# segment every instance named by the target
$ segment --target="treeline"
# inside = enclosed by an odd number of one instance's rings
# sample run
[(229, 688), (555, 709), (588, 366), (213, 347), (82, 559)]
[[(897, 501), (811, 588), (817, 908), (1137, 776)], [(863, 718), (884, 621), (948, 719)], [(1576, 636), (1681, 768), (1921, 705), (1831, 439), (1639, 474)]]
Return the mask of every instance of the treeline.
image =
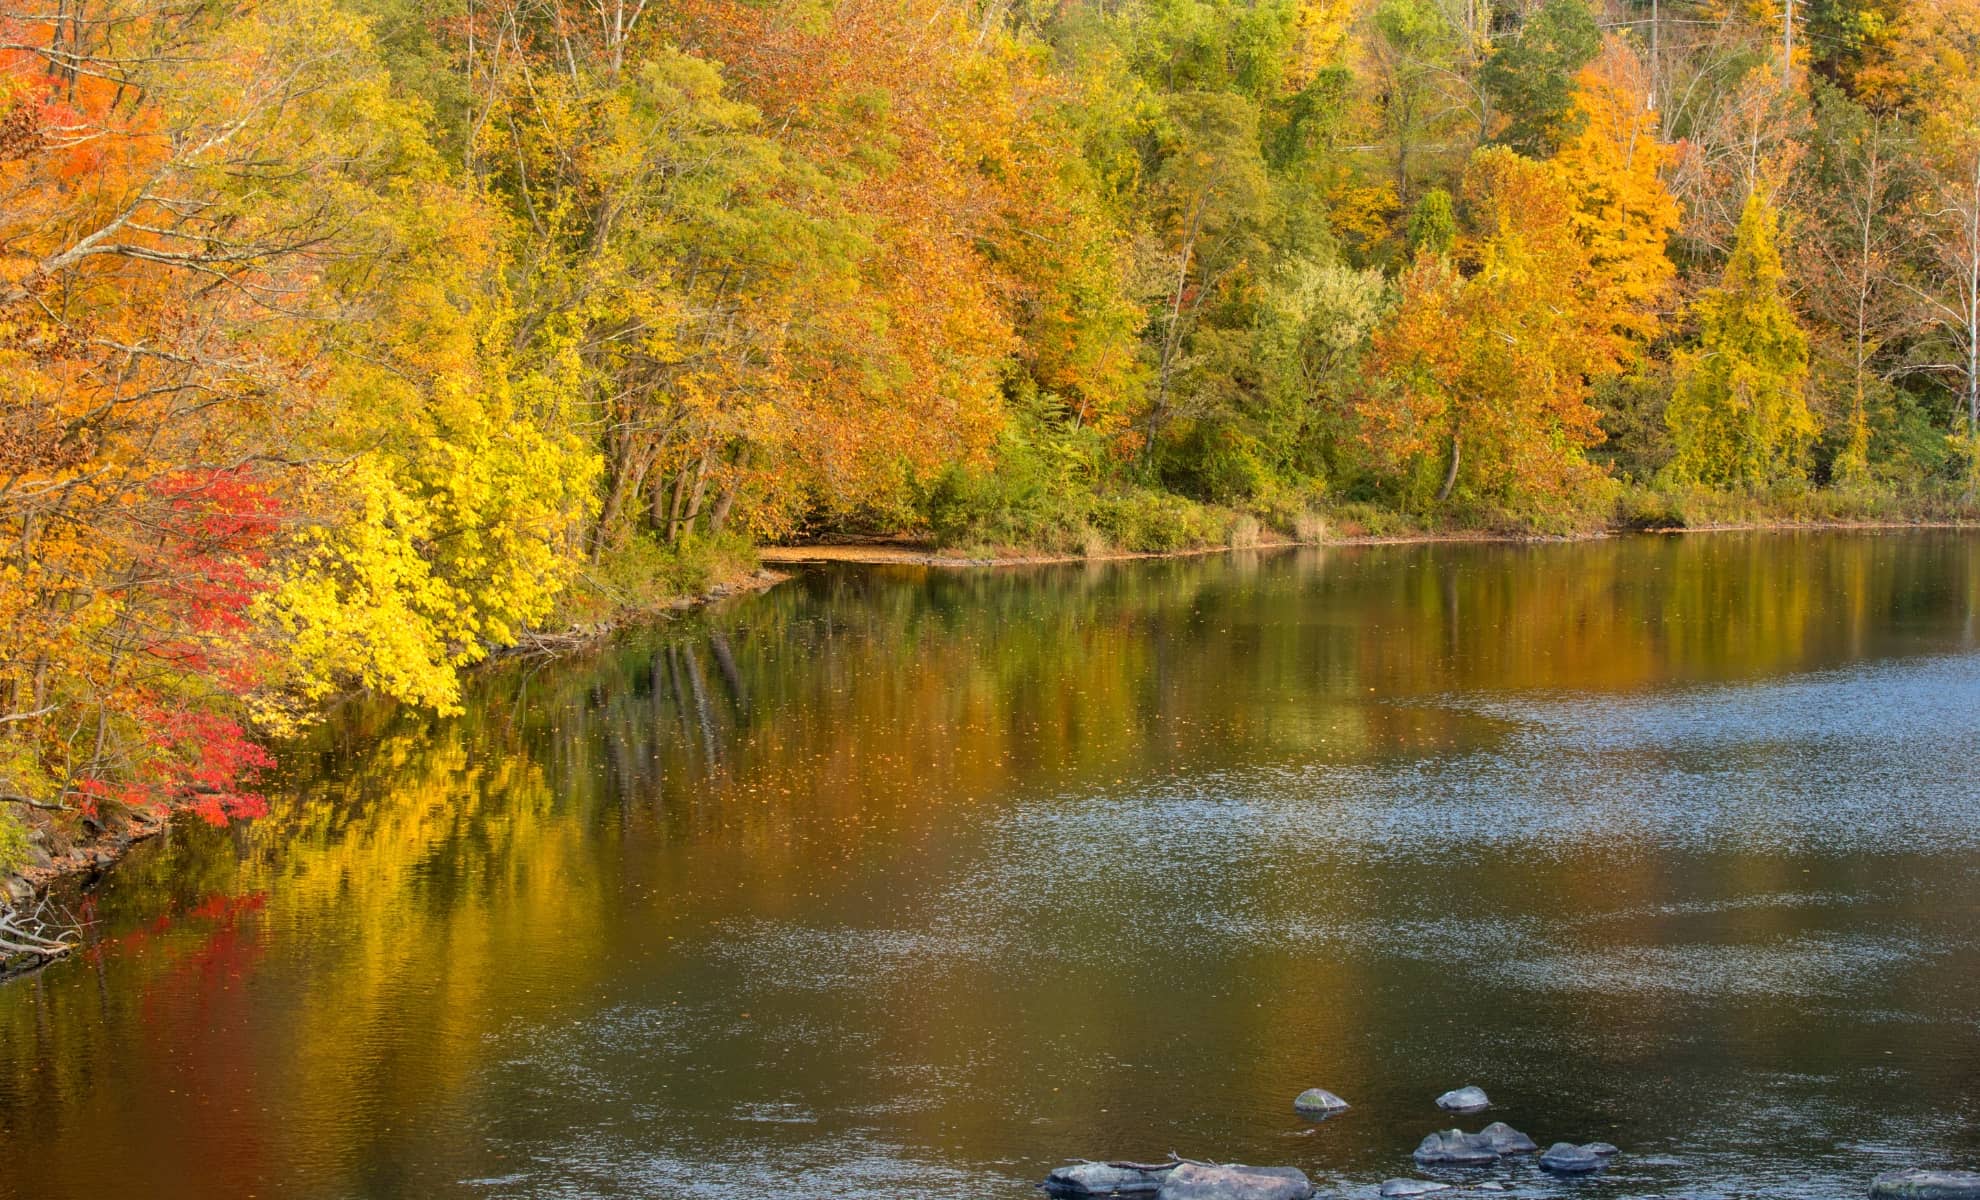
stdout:
[(542, 626), (694, 583), (713, 556), (806, 529), (920, 530), (951, 542), (1146, 549), (1397, 520), (1556, 530), (1724, 511), (1887, 516), (1961, 511), (1980, 472), (1980, 0), (1192, 0), (284, 0), (63, 0), (0, 13), (0, 815), (0, 860), (18, 852), (18, 813), (189, 804), (216, 820), (259, 807), (248, 782), (266, 759), (250, 731), (289, 729), (336, 693), (363, 686), (444, 711), (458, 706), (460, 669)]

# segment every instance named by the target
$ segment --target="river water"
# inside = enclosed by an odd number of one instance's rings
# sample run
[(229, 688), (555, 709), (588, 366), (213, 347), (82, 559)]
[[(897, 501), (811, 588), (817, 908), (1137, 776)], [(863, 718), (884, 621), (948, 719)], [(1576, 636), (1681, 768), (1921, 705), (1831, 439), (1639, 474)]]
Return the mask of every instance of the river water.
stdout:
[[(1445, 1178), (1502, 1181), (1520, 1195), (1857, 1198), (1882, 1168), (1980, 1163), (1980, 537), (1920, 534), (1636, 537), (1573, 545), (1364, 547), (1023, 570), (825, 569), (577, 659), (486, 672), (456, 719), (358, 703), (284, 757), (269, 819), (231, 832), (184, 826), (128, 859), (76, 901), (92, 925), (88, 953), (0, 989), (0, 1194), (9, 1197), (581, 1197), (1018, 1199), (1064, 1158), (1184, 1156), (1300, 1166), (1326, 1189), (1368, 1197), (1445, 1118), (1429, 1102), (1447, 1087), (1483, 1085), (1503, 1118), (1542, 1142), (1612, 1140), (1624, 1153), (1601, 1179), (1557, 1184), (1523, 1164)], [(1323, 1125), (1293, 1115), (1292, 1096), (1319, 1084), (1355, 1105)]]

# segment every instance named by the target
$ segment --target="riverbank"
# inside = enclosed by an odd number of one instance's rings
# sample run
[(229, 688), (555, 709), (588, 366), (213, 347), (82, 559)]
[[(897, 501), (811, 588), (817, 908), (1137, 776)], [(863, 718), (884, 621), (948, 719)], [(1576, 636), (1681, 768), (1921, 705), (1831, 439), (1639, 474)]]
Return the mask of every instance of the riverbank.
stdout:
[[(22, 811), (22, 865), (0, 874), (0, 909), (25, 910), (54, 885), (69, 878), (87, 881), (112, 867), (135, 846), (168, 830), (172, 817), (144, 809), (119, 807), (105, 810), (87, 826), (63, 818), (72, 814), (31, 807)], [(619, 589), (599, 589), (605, 602), (588, 606), (579, 615), (568, 613), (551, 628), (527, 631), (516, 644), (491, 654), (483, 665), (529, 655), (551, 656), (572, 653), (597, 644), (629, 628), (693, 611), (724, 600), (763, 591), (788, 579), (789, 575), (752, 561), (733, 563), (714, 572), (703, 586), (692, 594), (638, 599)], [(0, 981), (46, 963), (31, 956), (0, 953)]]

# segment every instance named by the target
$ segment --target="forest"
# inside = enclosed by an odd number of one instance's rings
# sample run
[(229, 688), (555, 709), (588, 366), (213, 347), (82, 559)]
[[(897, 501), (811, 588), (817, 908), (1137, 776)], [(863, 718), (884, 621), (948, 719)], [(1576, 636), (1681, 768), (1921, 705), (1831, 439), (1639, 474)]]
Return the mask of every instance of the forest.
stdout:
[(0, 18), (0, 866), (21, 854), (25, 815), (95, 823), (108, 810), (189, 809), (217, 822), (259, 811), (268, 744), (360, 689), (446, 713), (459, 709), (464, 669), (533, 635), (697, 590), (760, 542), (837, 533), (904, 533), (942, 544), (1100, 554), (1434, 528), (1537, 535), (1721, 521), (1922, 521), (1971, 517), (1980, 464), (1980, 0), (448, 0), (53, 0)]

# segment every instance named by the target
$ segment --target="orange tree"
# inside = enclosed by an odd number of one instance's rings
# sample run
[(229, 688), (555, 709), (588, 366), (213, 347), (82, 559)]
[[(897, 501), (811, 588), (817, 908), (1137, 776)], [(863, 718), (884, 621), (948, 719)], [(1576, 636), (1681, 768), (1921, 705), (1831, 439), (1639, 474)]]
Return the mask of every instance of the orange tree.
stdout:
[(1550, 166), (1497, 147), (1476, 154), (1463, 180), (1469, 227), (1455, 257), (1422, 251), (1403, 275), (1401, 302), (1374, 338), (1371, 376), (1379, 380), (1356, 406), (1364, 442), (1395, 480), (1407, 502), (1419, 508), (1460, 498), (1545, 521), (1572, 521), (1597, 492), (1600, 475), (1583, 453), (1600, 439), (1597, 413), (1589, 404), (1590, 380), (1616, 370), (1616, 343), (1605, 309), (1590, 302), (1591, 252), (1576, 230), (1574, 202)]

